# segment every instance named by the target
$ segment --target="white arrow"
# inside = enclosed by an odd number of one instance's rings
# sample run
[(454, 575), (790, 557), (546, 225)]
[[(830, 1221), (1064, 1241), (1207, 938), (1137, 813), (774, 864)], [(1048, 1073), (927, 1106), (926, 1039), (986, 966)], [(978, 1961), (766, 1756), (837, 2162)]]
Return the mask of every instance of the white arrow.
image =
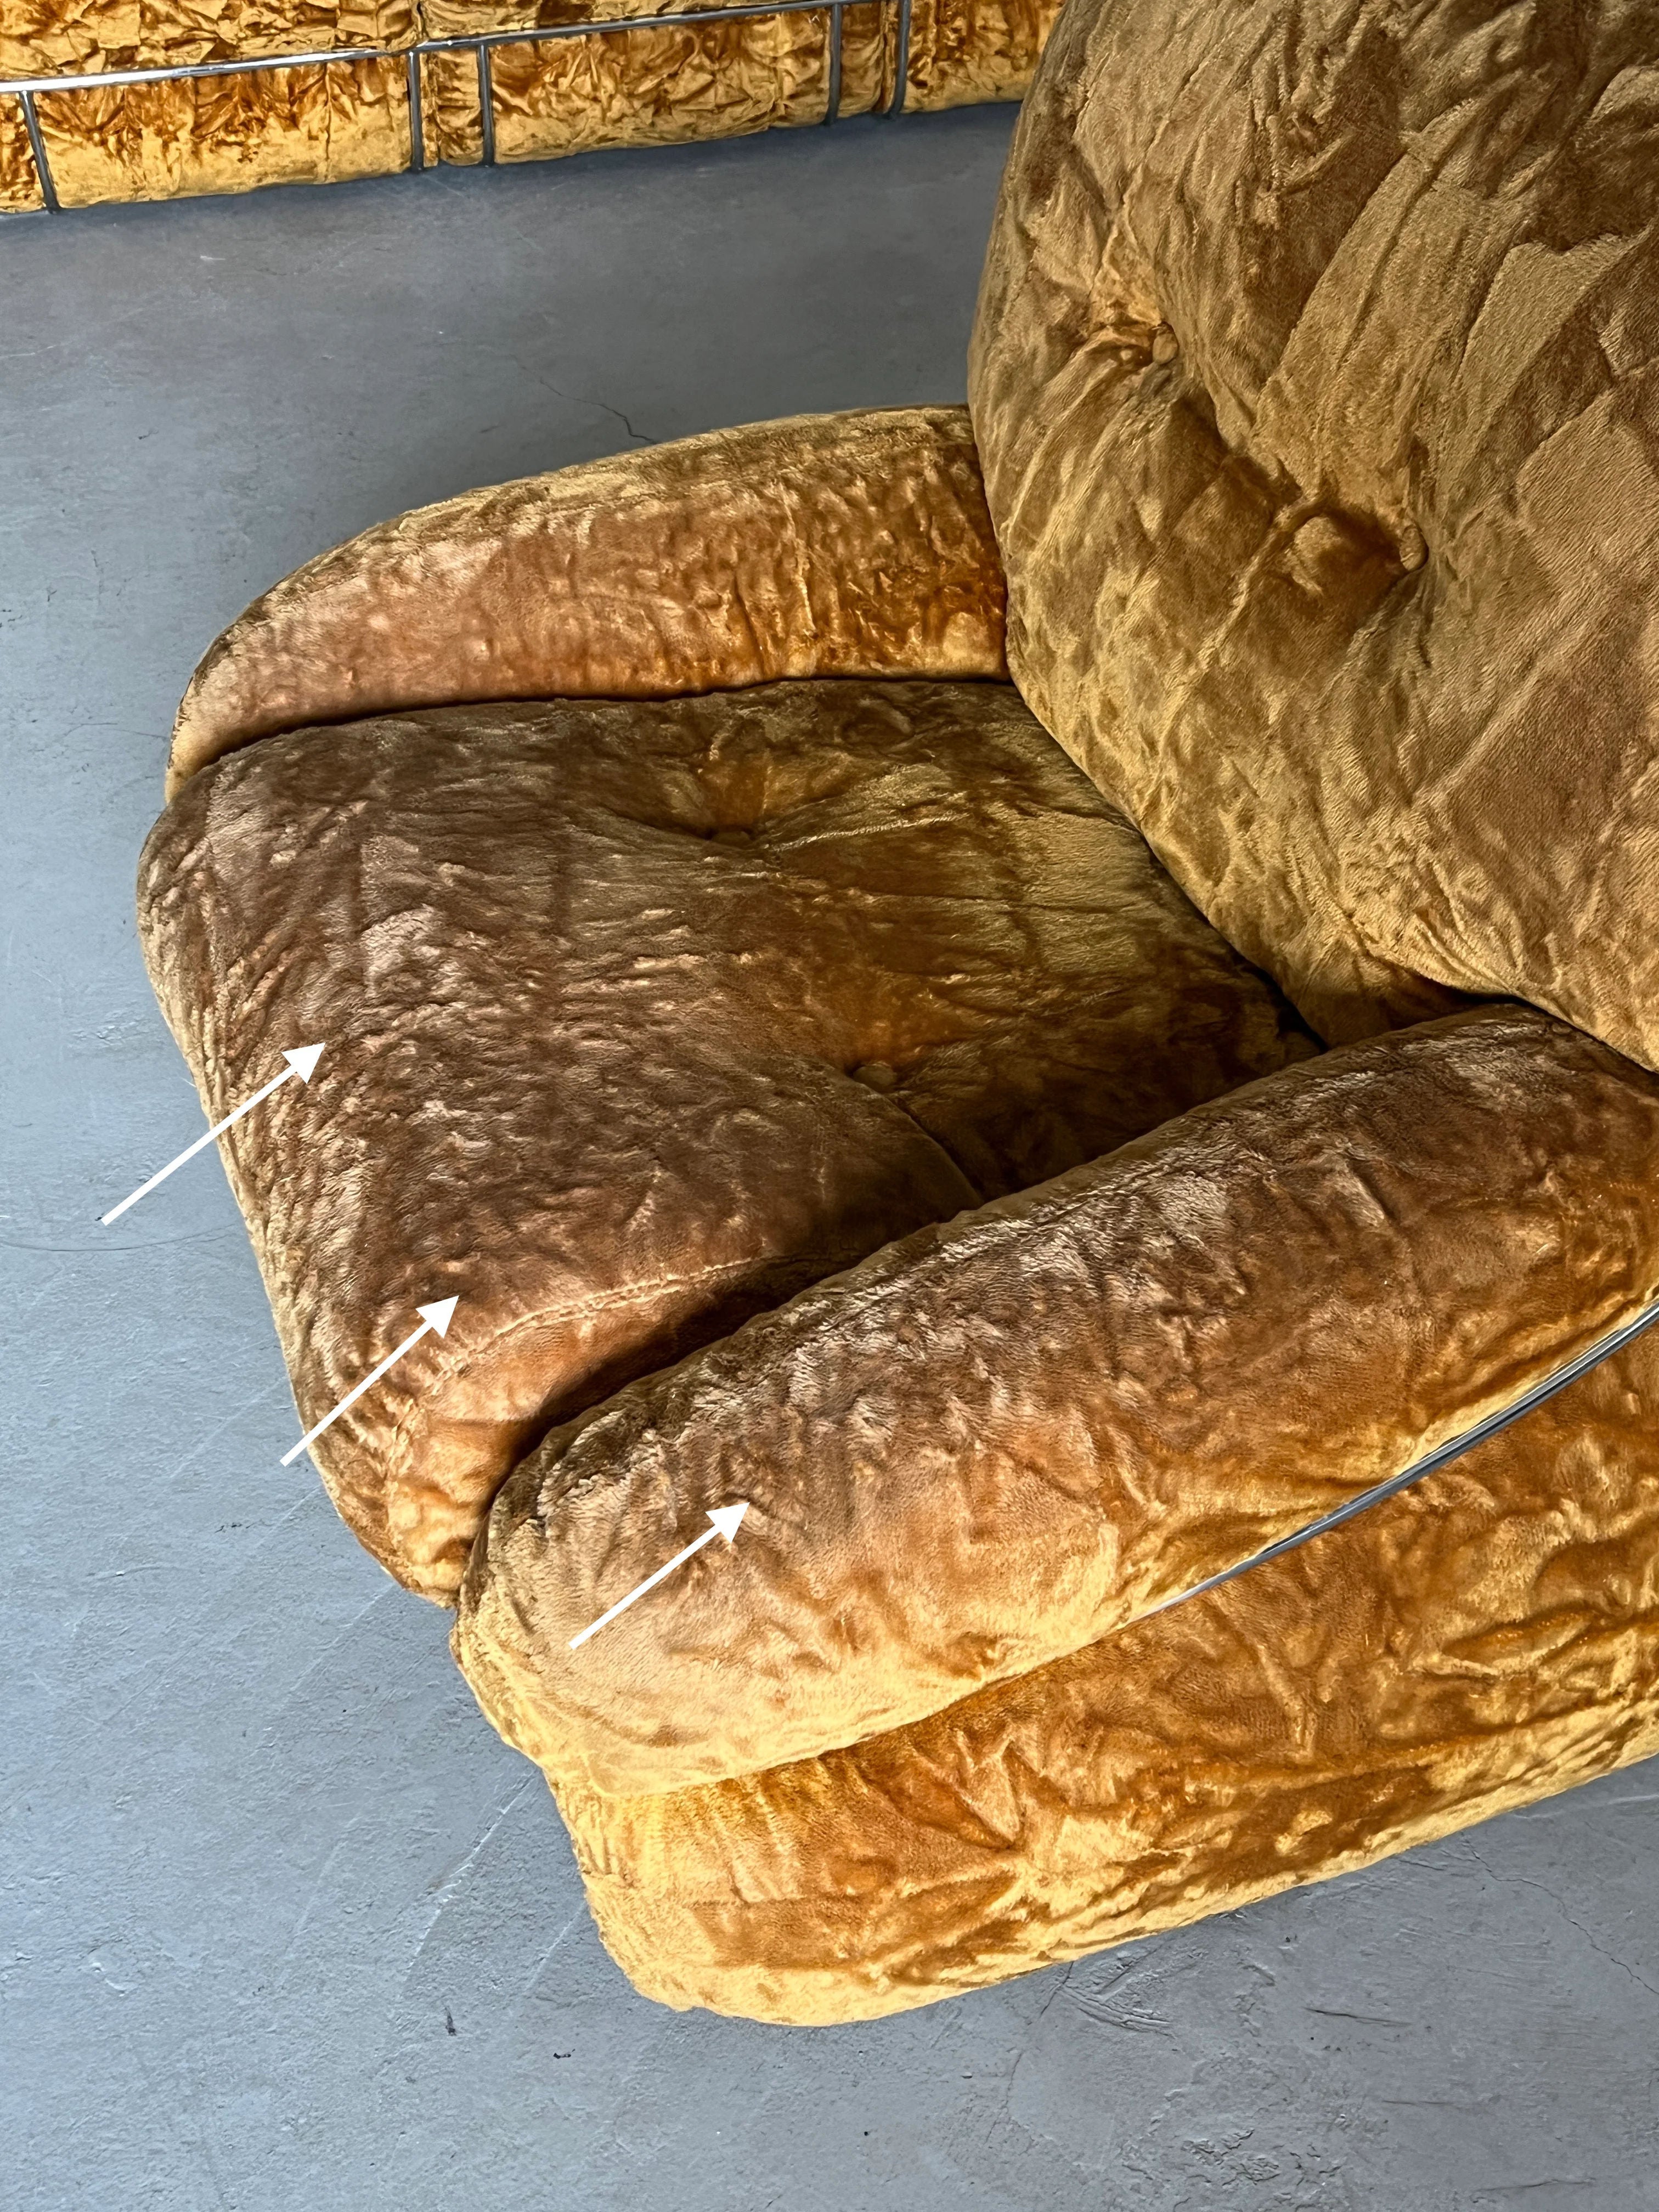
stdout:
[(104, 1226), (110, 1224), (273, 1092), (296, 1075), (307, 1085), (325, 1046), (315, 1044), (285, 1051), (283, 1055), (289, 1064), (285, 1070), (214, 1126), (127, 1197), (100, 1218)]
[(402, 1357), (430, 1332), (445, 1336), (459, 1298), (453, 1296), (445, 1300), (416, 1306), (416, 1310), (422, 1317), (421, 1326), (415, 1330), (361, 1381), (282, 1458), (282, 1465), (289, 1465), (385, 1374)]
[(569, 1648), (575, 1649), (663, 1580), (719, 1534), (732, 1545), (738, 1526), (749, 1509), (747, 1501), (708, 1512), (710, 1527), (571, 1640)]

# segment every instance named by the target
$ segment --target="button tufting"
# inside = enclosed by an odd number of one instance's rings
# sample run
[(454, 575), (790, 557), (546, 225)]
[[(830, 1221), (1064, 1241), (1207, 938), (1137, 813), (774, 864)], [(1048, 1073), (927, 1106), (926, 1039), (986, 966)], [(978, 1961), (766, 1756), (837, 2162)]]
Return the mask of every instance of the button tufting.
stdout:
[(862, 1064), (852, 1072), (855, 1079), (880, 1093), (890, 1093), (898, 1086), (900, 1077), (890, 1064), (878, 1060)]

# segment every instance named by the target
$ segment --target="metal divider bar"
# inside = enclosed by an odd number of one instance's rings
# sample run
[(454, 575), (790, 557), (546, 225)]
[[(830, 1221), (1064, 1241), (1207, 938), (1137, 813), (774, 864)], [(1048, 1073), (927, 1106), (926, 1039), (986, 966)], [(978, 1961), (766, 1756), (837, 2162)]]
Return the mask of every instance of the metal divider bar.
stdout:
[(481, 118), (481, 160), (484, 167), (495, 165), (495, 125), (492, 71), (488, 43), (480, 43), (477, 54), (477, 82)]
[(40, 185), (44, 205), (48, 211), (58, 212), (59, 204), (49, 165), (32, 91), (23, 90), (19, 94), (26, 130)]
[(826, 107), (823, 122), (826, 125), (834, 124), (838, 118), (841, 97), (842, 63), (842, 6), (840, 0), (830, 7), (829, 76)]
[(889, 117), (896, 117), (903, 109), (907, 94), (912, 9), (912, 0), (898, 0), (895, 72), (895, 89), (886, 112)]
[(417, 46), (410, 49), (341, 48), (248, 57), (219, 62), (151, 66), (0, 80), (0, 93), (27, 97), (46, 94), (71, 93), (100, 88), (121, 88), (176, 81), (264, 72), (275, 70), (394, 58), (422, 49)]
[(419, 173), (426, 167), (421, 86), (421, 57), (418, 51), (410, 51), (406, 57), (405, 69), (410, 149), (410, 172)]
[[(735, 0), (735, 3), (488, 33), (462, 33), (421, 40), (408, 47), (338, 48), (241, 57), (234, 59), (0, 79), (0, 95), (19, 98), (46, 210), (61, 210), (35, 105), (38, 95), (263, 73), (273, 70), (399, 59), (404, 63), (409, 106), (412, 171), (427, 168), (419, 68), (424, 55), (471, 51), (477, 57), (486, 166), (495, 161), (495, 118), (490, 54), (495, 47), (806, 13), (825, 13), (830, 20), (830, 86), (826, 122), (839, 115), (842, 67), (842, 15), (850, 0)], [(913, 0), (897, 0), (897, 82), (886, 114), (897, 114), (904, 105)]]

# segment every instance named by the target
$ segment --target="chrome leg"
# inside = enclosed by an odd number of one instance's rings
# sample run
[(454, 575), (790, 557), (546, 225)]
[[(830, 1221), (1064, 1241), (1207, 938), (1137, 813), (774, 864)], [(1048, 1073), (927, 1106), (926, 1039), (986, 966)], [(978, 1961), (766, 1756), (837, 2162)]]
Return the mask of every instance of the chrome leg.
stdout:
[(832, 125), (838, 117), (841, 97), (842, 67), (842, 7), (838, 1), (830, 9), (829, 85), (824, 124)]
[(481, 116), (482, 143), (482, 161), (484, 166), (494, 166), (495, 162), (495, 129), (490, 50), (488, 43), (480, 43), (477, 48), (477, 76)]
[(907, 94), (911, 24), (912, 0), (898, 0), (898, 8), (894, 92), (886, 113), (890, 117), (898, 115), (903, 109)]
[(25, 125), (40, 185), (45, 208), (50, 211), (58, 211), (60, 204), (52, 175), (33, 94), (24, 90), (20, 95)]
[(412, 172), (420, 172), (426, 167), (420, 74), (421, 56), (417, 51), (410, 51), (405, 57), (408, 113), (410, 149), (410, 167)]

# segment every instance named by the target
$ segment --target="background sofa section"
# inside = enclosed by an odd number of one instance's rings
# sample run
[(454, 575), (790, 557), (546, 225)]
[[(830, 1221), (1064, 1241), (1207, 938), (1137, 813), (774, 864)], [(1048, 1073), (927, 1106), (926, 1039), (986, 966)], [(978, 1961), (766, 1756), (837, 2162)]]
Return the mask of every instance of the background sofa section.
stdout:
[[(380, 57), (34, 95), (38, 125), (60, 205), (241, 191), (265, 184), (331, 181), (428, 164), (527, 161), (605, 147), (720, 137), (890, 109), (903, 79), (902, 108), (927, 110), (1022, 96), (1058, 7), (1056, 0), (914, 0), (906, 21), (897, 0), (862, 0), (842, 7), (838, 67), (829, 7), (701, 24), (652, 24), (651, 17), (686, 12), (675, 0), (286, 0), (276, 8), (210, 0), (0, 0), (0, 81), (381, 49)], [(45, 203), (20, 97), (0, 95), (0, 210), (38, 209)], [(482, 72), (477, 47), (416, 52), (424, 42), (544, 29), (549, 37), (494, 47)], [(638, 16), (640, 29), (577, 37), (571, 25)], [(410, 69), (420, 72), (420, 143), (410, 129)], [(486, 135), (481, 79), (490, 79), (492, 131)]]
[[(387, 58), (36, 95), (37, 117), (58, 201), (64, 206), (238, 191), (264, 184), (325, 181), (393, 172), (409, 165), (410, 147), (404, 61)], [(5, 0), (0, 9), (0, 76), (7, 79), (211, 64), (298, 53), (411, 47), (422, 34), (413, 0), (288, 0), (279, 8), (173, 0), (164, 7), (133, 0), (83, 6), (72, 0)], [(43, 204), (19, 99), (0, 102), (0, 207), (15, 210)]]

